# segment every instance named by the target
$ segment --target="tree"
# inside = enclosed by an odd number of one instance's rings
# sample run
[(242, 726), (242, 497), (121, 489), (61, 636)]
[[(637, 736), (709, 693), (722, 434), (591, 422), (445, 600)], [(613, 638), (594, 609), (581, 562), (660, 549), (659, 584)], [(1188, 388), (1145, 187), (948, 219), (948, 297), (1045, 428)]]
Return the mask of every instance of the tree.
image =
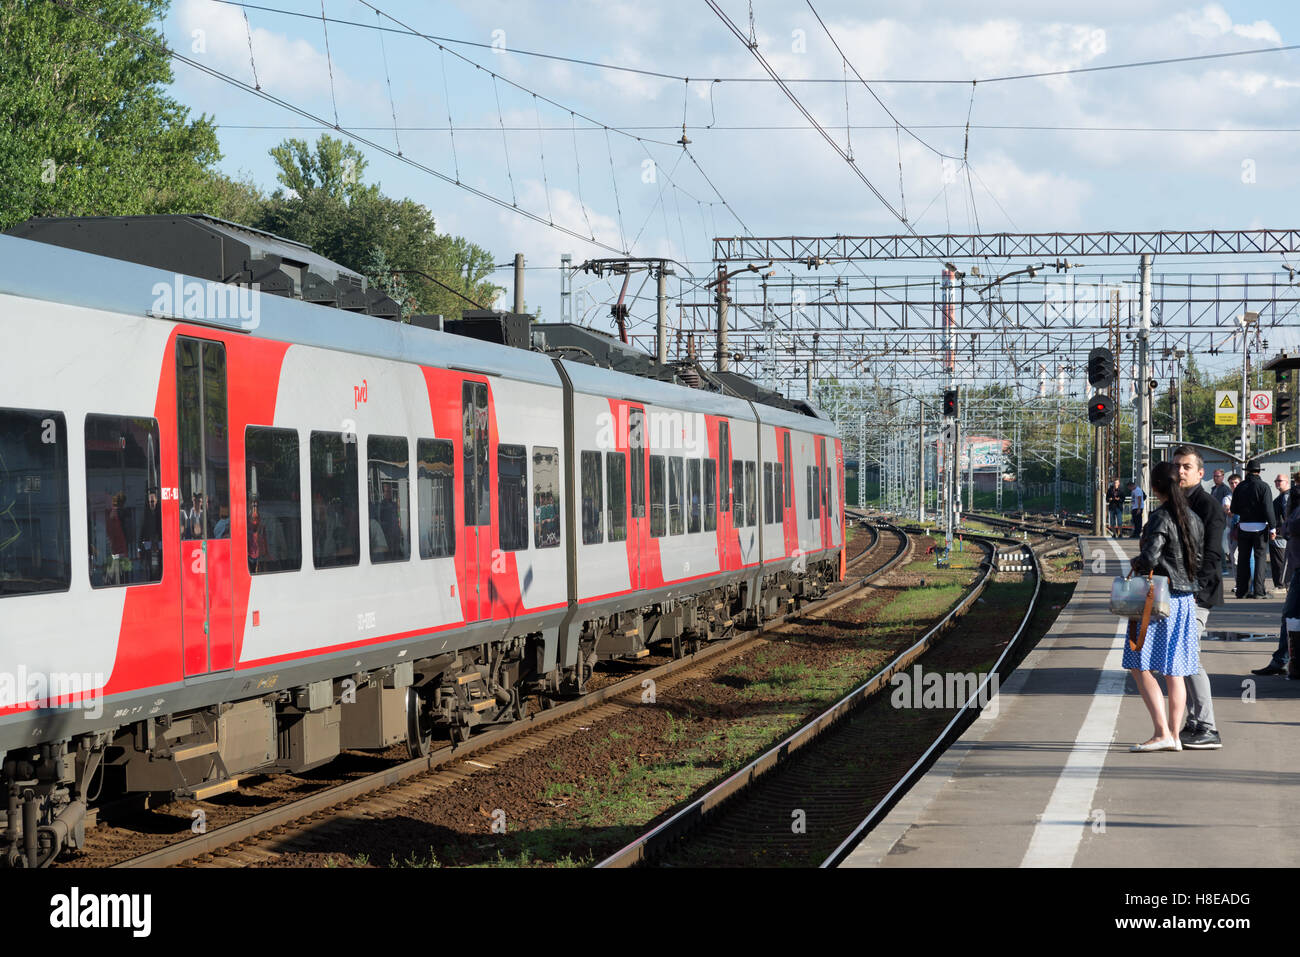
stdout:
[(85, 14), (42, 0), (9, 0), (0, 6), (0, 185), (0, 230), (35, 216), (74, 215), (117, 215), (195, 211), (213, 203), (211, 169), (220, 156), (214, 127), (206, 115), (191, 121), (188, 110), (163, 93), (173, 74), (158, 31), (150, 27), (164, 15), (169, 0), (100, 0)]
[(438, 233), (433, 215), (425, 206), (409, 199), (394, 199), (383, 194), (378, 184), (365, 185), (362, 178), (368, 162), (356, 146), (323, 134), (313, 148), (301, 139), (288, 139), (271, 150), (280, 187), (263, 205), (254, 225), (310, 246), (317, 253), (358, 272), (402, 304), (404, 313), (423, 312), (459, 317), (464, 309), (476, 308), (463, 298), (411, 271), (428, 273), (474, 302), (489, 308), (499, 288), (487, 281), (495, 263), (491, 253), (463, 238)]

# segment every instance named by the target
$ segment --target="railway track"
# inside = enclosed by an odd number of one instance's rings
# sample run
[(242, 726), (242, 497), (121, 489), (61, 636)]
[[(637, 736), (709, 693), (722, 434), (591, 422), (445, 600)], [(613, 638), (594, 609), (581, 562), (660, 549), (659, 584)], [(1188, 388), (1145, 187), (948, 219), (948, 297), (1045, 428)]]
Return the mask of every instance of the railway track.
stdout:
[[(893, 754), (915, 752), (915, 729), (895, 720), (882, 735), (882, 723), (864, 717), (865, 703), (884, 705), (880, 690), (934, 648), (940, 636), (954, 627), (963, 615), (979, 616), (976, 609), (994, 577), (994, 562), (985, 560), (978, 580), (958, 605), (936, 625), (871, 678), (814, 719), (681, 810), (598, 865), (605, 868), (647, 864), (667, 866), (772, 865), (834, 866), (880, 820), (974, 717), (981, 694), (987, 698), (990, 676), (1003, 670), (1034, 612), (1043, 576), (1038, 554), (1031, 547), (1033, 589), (1018, 627), (972, 697), (954, 712), (917, 760), (899, 768)], [(992, 536), (976, 536), (991, 555), (1000, 539)]]
[(250, 866), (276, 858), (276, 849), (297, 838), (427, 798), (483, 769), (493, 768), (637, 704), (647, 679), (662, 693), (745, 651), (753, 642), (787, 626), (787, 619), (827, 614), (859, 595), (861, 588), (909, 558), (913, 540), (895, 525), (869, 525), (869, 539), (848, 562), (845, 586), (755, 630), (709, 645), (694, 655), (639, 672), (626, 679), (505, 728), (486, 732), (459, 746), (440, 748), (424, 758), (403, 762), (242, 819), (111, 865), (119, 867), (164, 867), (192, 862), (200, 866)]

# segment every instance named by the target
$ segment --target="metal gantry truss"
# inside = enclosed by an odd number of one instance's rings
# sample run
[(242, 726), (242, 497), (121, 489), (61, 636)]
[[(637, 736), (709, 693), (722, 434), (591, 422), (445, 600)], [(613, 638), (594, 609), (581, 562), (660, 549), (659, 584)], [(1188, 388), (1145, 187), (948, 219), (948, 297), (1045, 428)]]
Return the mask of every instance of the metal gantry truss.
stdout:
[(801, 263), (811, 267), (833, 262), (911, 259), (944, 261), (977, 260), (986, 257), (1052, 259), (1062, 257), (1140, 255), (1232, 255), (1289, 254), (1300, 251), (1300, 229), (1257, 229), (1253, 230), (1165, 230), (1078, 232), (847, 236), (825, 237), (735, 237), (714, 239), (714, 262), (774, 262)]
[[(847, 381), (895, 372), (911, 379), (936, 379), (944, 375), (944, 291), (939, 277), (842, 275), (831, 277), (822, 272), (805, 277), (793, 275), (765, 280), (751, 274), (735, 277), (728, 318), (733, 370), (799, 396), (806, 376)], [(960, 384), (1017, 383), (1035, 393), (1043, 376), (1081, 378), (1083, 356), (1094, 346), (1108, 342), (1116, 322), (1123, 334), (1137, 332), (1139, 283), (1136, 274), (1043, 274), (992, 285), (992, 277), (965, 276), (951, 287), (954, 378)], [(1177, 350), (1200, 356), (1241, 351), (1241, 329), (1237, 318), (1246, 311), (1258, 312), (1261, 334), (1300, 322), (1300, 289), (1283, 270), (1273, 273), (1157, 273), (1152, 284), (1152, 350), (1156, 360)], [(669, 344), (669, 358), (685, 357), (688, 337), (693, 337), (697, 355), (708, 355), (716, 336), (716, 302), (698, 292), (679, 303), (680, 330)], [(643, 349), (653, 349), (653, 331), (636, 329), (632, 339)], [(1157, 365), (1152, 373), (1162, 378), (1172, 374), (1172, 361), (1168, 371)]]

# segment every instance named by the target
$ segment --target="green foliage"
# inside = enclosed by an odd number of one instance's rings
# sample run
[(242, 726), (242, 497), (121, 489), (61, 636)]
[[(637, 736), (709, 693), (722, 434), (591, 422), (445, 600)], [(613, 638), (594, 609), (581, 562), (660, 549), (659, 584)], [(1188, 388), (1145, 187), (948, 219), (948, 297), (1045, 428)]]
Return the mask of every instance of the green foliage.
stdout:
[(215, 130), (206, 116), (190, 121), (188, 110), (164, 94), (163, 87), (173, 78), (168, 59), (159, 46), (126, 38), (126, 33), (162, 42), (160, 33), (149, 25), (159, 21), (168, 7), (167, 0), (98, 0), (93, 6), (94, 20), (44, 0), (8, 0), (0, 6), (0, 179), (0, 230), (35, 216), (80, 215), (120, 215), (195, 211), (215, 202), (211, 167), (220, 157)]
[(362, 179), (367, 160), (355, 146), (323, 134), (313, 148), (302, 140), (290, 139), (271, 150), (281, 187), (265, 202), (251, 225), (309, 245), (317, 253), (361, 273), (403, 305), (404, 315), (414, 312), (435, 313), (458, 318), (463, 310), (477, 307), (416, 273), (395, 276), (393, 270), (416, 270), (427, 273), (483, 306), (490, 306), (499, 288), (487, 281), (495, 261), (490, 253), (464, 238), (437, 233), (434, 216), (426, 207), (409, 199), (394, 199), (384, 195), (377, 184), (366, 185)]

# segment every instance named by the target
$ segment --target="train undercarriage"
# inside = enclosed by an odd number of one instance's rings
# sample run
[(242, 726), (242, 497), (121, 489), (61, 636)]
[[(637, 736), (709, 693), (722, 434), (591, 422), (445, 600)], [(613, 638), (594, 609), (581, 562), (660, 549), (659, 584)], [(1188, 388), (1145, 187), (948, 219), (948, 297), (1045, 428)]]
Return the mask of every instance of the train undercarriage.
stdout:
[(241, 775), (307, 771), (333, 760), (343, 750), (383, 751), (403, 744), (412, 757), (426, 757), (439, 741), (464, 742), (477, 730), (527, 718), (530, 700), (545, 708), (583, 694), (598, 661), (644, 657), (652, 645), (667, 644), (675, 658), (692, 653), (707, 643), (759, 625), (820, 596), (839, 573), (833, 561), (768, 575), (751, 596), (749, 581), (584, 622), (579, 638), (576, 664), (545, 670), (546, 650), (540, 634), (518, 636), (358, 674), (348, 675), (178, 714), (152, 716), (117, 728), (9, 751), (0, 767), (0, 785), (6, 798), (0, 824), (0, 863), (12, 867), (44, 867), (64, 852), (83, 847), (90, 809), (133, 796), (154, 804), (180, 799), (203, 800), (237, 789)]

